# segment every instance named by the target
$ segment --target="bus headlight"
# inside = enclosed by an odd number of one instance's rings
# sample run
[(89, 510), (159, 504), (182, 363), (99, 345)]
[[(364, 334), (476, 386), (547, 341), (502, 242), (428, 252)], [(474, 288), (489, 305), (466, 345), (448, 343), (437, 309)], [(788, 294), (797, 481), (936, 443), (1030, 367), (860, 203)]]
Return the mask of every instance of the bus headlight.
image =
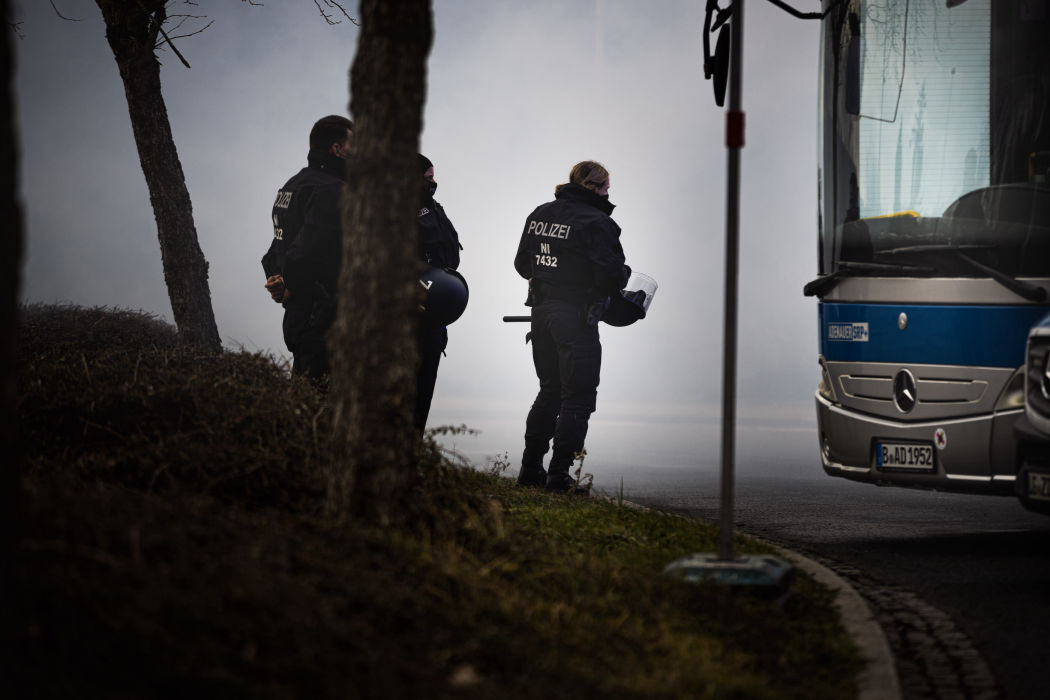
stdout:
[(993, 410), (998, 411), (1023, 408), (1025, 399), (1025, 388), (1024, 384), (1025, 370), (1023, 366), (1016, 370), (999, 396)]
[(821, 378), (818, 387), (818, 394), (823, 398), (833, 403), (837, 403), (837, 398), (834, 390), (830, 373), (823, 357), (818, 360), (821, 367)]

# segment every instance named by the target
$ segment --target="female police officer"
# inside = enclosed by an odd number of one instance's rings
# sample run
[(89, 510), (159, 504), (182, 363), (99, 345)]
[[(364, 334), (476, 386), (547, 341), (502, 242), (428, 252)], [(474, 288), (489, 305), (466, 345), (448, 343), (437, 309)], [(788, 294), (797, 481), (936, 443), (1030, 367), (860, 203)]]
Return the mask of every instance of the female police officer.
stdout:
[[(597, 324), (611, 297), (625, 287), (630, 274), (619, 239), (620, 228), (610, 216), (615, 206), (608, 201), (609, 173), (600, 163), (585, 160), (572, 167), (568, 183), (555, 187), (555, 200), (538, 206), (527, 219), (515, 259), (515, 270), (529, 281), (532, 306), (531, 334), (534, 364), (541, 387), (526, 420), (525, 445), (518, 482), (530, 486), (544, 485), (548, 491), (567, 492), (576, 486), (568, 471), (576, 457), (582, 453), (590, 415), (595, 409), (600, 370), (601, 348)], [(548, 472), (544, 471), (543, 460), (553, 437), (553, 452)]]

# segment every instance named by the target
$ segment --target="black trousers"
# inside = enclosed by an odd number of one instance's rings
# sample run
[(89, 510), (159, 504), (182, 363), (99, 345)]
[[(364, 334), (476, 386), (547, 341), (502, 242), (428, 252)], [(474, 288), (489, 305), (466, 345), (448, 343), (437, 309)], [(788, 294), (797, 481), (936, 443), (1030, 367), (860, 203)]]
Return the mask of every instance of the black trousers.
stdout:
[(553, 439), (553, 454), (549, 469), (551, 475), (567, 474), (576, 453), (583, 450), (590, 415), (595, 411), (601, 361), (601, 347), (597, 326), (588, 325), (584, 304), (551, 300), (535, 305), (532, 310), (531, 334), (534, 365), (541, 386), (526, 420), (525, 442), (527, 451), (545, 453)]
[(334, 307), (326, 300), (307, 295), (300, 295), (299, 299), (293, 296), (284, 306), (283, 333), (286, 345), (293, 354), (293, 372), (305, 375), (316, 381), (329, 372), (329, 362), (326, 341), (326, 335), (334, 317)]
[(437, 326), (421, 323), (417, 333), (420, 364), (417, 374), (416, 399), (414, 414), (414, 423), (416, 428), (422, 432), (425, 428), (433, 397), (440, 360), (448, 341), (447, 327)]

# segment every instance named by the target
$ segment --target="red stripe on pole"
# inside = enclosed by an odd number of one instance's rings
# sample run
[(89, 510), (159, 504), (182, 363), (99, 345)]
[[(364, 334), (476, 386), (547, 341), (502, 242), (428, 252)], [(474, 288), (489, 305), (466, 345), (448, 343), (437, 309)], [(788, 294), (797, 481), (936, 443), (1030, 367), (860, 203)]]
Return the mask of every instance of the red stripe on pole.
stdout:
[(743, 111), (726, 111), (726, 144), (728, 148), (740, 148), (744, 146), (745, 119), (745, 115)]

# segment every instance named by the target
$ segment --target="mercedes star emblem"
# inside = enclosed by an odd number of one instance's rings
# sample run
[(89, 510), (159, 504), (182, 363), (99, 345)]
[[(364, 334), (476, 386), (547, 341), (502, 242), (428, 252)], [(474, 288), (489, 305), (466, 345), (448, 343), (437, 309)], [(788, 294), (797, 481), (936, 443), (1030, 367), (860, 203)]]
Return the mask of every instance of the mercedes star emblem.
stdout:
[(910, 371), (906, 369), (902, 369), (895, 376), (893, 382), (893, 390), (894, 402), (897, 408), (903, 413), (908, 413), (914, 408), (916, 401), (916, 380)]

